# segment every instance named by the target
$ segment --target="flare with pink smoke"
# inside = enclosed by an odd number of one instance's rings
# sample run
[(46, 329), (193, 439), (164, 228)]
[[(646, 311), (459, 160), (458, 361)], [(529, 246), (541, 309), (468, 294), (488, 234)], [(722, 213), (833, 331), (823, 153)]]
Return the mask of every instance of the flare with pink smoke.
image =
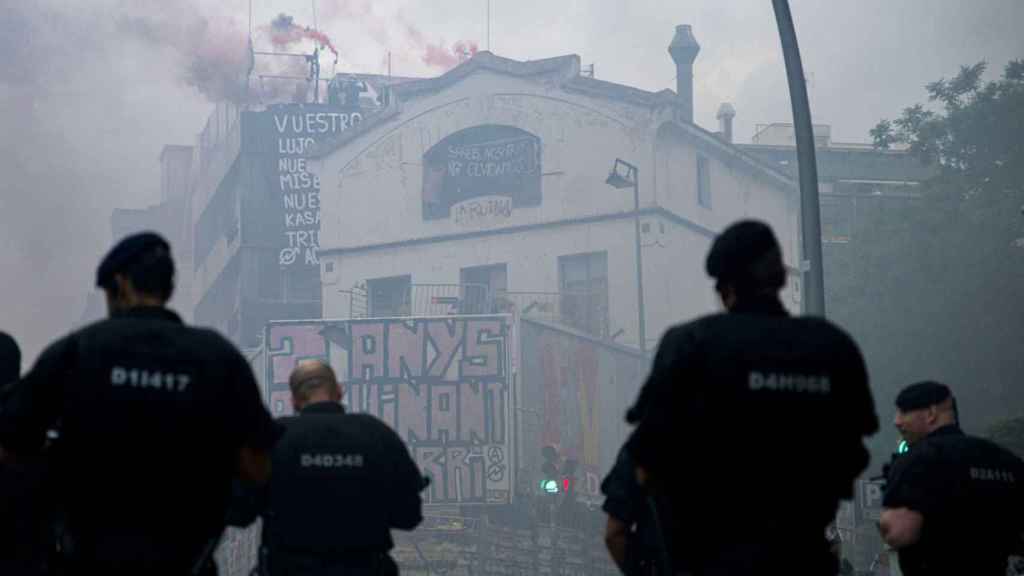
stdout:
[(281, 13), (270, 23), (270, 41), (275, 47), (283, 48), (305, 39), (309, 39), (326, 48), (337, 58), (339, 53), (330, 39), (323, 33), (310, 27), (302, 27), (296, 24), (292, 16)]

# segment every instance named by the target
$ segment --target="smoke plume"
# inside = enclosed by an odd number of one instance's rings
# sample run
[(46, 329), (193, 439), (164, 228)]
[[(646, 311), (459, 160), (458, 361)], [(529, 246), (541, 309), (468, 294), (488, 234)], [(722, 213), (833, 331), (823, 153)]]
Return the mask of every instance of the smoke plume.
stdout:
[(281, 13), (269, 25), (269, 35), (271, 43), (279, 49), (286, 48), (305, 39), (312, 40), (320, 46), (329, 49), (337, 60), (338, 52), (330, 39), (324, 33), (309, 27), (302, 27), (296, 24), (292, 16)]

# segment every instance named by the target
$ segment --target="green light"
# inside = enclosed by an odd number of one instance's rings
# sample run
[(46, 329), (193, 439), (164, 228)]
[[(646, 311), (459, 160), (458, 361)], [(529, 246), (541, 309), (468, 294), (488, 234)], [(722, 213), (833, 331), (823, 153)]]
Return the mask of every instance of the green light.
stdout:
[(540, 486), (542, 491), (551, 494), (556, 494), (559, 492), (558, 483), (554, 480), (541, 480)]
[(909, 445), (906, 440), (901, 440), (897, 448), (897, 454), (906, 454), (909, 450)]

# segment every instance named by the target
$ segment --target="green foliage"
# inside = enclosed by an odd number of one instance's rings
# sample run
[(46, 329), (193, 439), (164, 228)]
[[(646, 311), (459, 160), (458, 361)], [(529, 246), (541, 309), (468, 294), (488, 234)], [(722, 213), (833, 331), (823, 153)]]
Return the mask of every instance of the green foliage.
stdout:
[(877, 148), (888, 149), (897, 144), (905, 145), (925, 163), (936, 163), (942, 168), (942, 177), (965, 193), (1020, 191), (1024, 174), (1024, 147), (1021, 142), (1024, 131), (1024, 60), (1014, 60), (1007, 64), (1000, 79), (986, 83), (981, 80), (986, 68), (985, 62), (963, 67), (951, 80), (941, 79), (926, 86), (930, 101), (941, 104), (941, 111), (935, 112), (918, 103), (905, 109), (900, 117), (892, 121), (883, 119), (870, 132)]
[[(1024, 60), (1009, 62), (999, 80), (983, 83), (984, 63), (963, 67), (954, 78), (930, 83), (926, 89), (936, 109), (919, 104), (904, 109), (899, 119), (880, 121), (870, 133), (881, 150), (904, 144), (920, 160), (937, 166), (936, 177), (918, 187), (917, 200), (858, 198), (849, 245), (826, 246), (825, 273), (829, 315), (852, 333), (864, 350), (883, 423), (892, 412), (892, 400), (900, 388), (914, 381), (928, 378), (948, 382), (961, 400), (961, 410), (968, 429), (982, 430), (994, 421), (1016, 415), (1024, 401), (1024, 392), (1019, 385), (1024, 359), (1024, 213)], [(889, 430), (876, 441), (876, 457), (894, 442), (895, 434)]]

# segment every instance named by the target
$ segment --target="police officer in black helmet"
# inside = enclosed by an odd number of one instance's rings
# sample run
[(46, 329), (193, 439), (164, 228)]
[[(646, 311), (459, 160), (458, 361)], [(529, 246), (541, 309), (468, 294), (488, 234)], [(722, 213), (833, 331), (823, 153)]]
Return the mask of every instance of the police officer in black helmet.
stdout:
[(232, 345), (216, 333), (184, 326), (178, 315), (164, 307), (172, 292), (174, 268), (168, 243), (156, 234), (144, 233), (124, 238), (104, 259), (97, 272), (97, 285), (105, 291), (110, 317), (60, 339), (44, 351), (31, 371), (15, 385), (0, 415), (0, 445), (19, 459), (40, 452), (47, 430), (59, 425), (59, 436), (50, 458), (65, 529), (61, 543), (67, 574), (141, 574), (175, 576), (217, 572), (209, 556), (223, 529), (232, 476), (256, 482), (267, 480), (270, 465), (269, 450), (276, 437), (276, 426), (262, 403), (254, 377), (246, 361)]
[(888, 474), (879, 529), (887, 543), (898, 551), (901, 570), (906, 576), (960, 574), (1001, 576), (1006, 573), (1008, 557), (1020, 546), (1020, 537), (1024, 524), (1024, 463), (1009, 451), (987, 440), (966, 435), (959, 426), (955, 399), (947, 386), (933, 381), (924, 381), (907, 386), (896, 398), (895, 425), (909, 445), (908, 451), (897, 458)]
[(672, 571), (699, 575), (752, 574), (835, 574), (838, 567), (824, 534), (841, 500), (853, 497), (853, 482), (870, 460), (862, 440), (879, 428), (863, 360), (851, 337), (822, 318), (790, 318), (778, 297), (787, 277), (780, 247), (770, 227), (758, 221), (741, 221), (729, 227), (714, 240), (705, 266), (727, 311), (673, 327), (663, 336), (650, 374), (626, 420), (637, 425), (626, 445), (641, 481), (663, 500)]
[(340, 405), (341, 389), (332, 368), (318, 360), (304, 360), (294, 369), (289, 381), (296, 416), (282, 419), (286, 432), (273, 451), (274, 476), (263, 494), (240, 500), (232, 521), (243, 525), (259, 514), (263, 517), (260, 573), (271, 576), (379, 576), (398, 575), (398, 568), (387, 552), (394, 546), (389, 529), (413, 530), (422, 520), (420, 492), (427, 484), (398, 434), (380, 420), (368, 414), (350, 414)]

